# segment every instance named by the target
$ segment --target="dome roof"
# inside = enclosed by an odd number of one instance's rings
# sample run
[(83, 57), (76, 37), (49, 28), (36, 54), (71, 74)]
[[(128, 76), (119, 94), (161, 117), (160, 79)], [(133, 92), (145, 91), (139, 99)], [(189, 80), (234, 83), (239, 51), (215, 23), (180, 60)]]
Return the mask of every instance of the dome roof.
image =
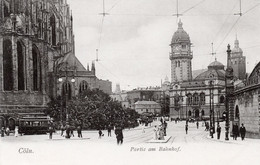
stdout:
[(204, 72), (199, 75), (194, 79), (196, 80), (200, 80), (213, 79), (224, 80), (225, 78), (225, 71), (223, 70), (208, 70)]
[(224, 70), (224, 65), (223, 64), (219, 62), (215, 59), (215, 61), (209, 64), (208, 69), (222, 70)]
[(186, 42), (190, 42), (190, 38), (186, 31), (185, 32), (182, 26), (183, 24), (181, 21), (181, 19), (178, 24), (178, 29), (174, 34), (172, 38), (172, 39), (171, 43), (174, 44), (172, 43)]

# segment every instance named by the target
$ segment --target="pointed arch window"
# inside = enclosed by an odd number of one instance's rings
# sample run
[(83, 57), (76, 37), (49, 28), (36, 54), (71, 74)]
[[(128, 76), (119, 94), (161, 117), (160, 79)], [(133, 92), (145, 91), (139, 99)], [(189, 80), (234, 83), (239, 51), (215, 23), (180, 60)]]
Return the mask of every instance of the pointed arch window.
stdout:
[(200, 96), (200, 103), (201, 105), (205, 105), (205, 93), (201, 93)]
[(188, 105), (191, 105), (192, 103), (192, 96), (189, 92), (189, 94), (187, 94), (187, 100), (188, 102), (187, 101)]
[(198, 93), (194, 93), (193, 96), (193, 100), (194, 100), (193, 104), (196, 105), (198, 105), (199, 101), (199, 98)]
[(25, 76), (26, 78), (25, 71), (25, 65), (26, 67), (25, 61), (26, 63), (25, 58), (25, 47), (21, 41), (18, 41), (17, 44), (17, 55), (18, 71), (18, 90), (25, 90)]
[(71, 84), (68, 82), (64, 82), (62, 85), (62, 94), (63, 98), (66, 98), (66, 96), (69, 101), (72, 97), (71, 94), (72, 93), (71, 90)]
[(8, 6), (4, 3), (4, 17), (9, 17), (9, 10)]
[(79, 87), (79, 93), (81, 93), (88, 88), (88, 83), (87, 82), (83, 80), (80, 84)]
[(55, 17), (53, 14), (50, 18), (51, 33), (52, 38), (51, 43), (52, 45), (56, 46), (56, 22)]
[(40, 54), (38, 48), (34, 45), (33, 44), (32, 53), (33, 69), (33, 91), (41, 91), (41, 84), (42, 86), (41, 81), (42, 83), (41, 78), (42, 80), (41, 71), (41, 61)]
[(3, 87), (5, 91), (12, 91), (13, 89), (13, 64), (12, 59), (13, 61), (12, 54), (12, 42), (9, 40), (4, 40), (3, 43), (3, 78), (4, 84), (3, 82)]

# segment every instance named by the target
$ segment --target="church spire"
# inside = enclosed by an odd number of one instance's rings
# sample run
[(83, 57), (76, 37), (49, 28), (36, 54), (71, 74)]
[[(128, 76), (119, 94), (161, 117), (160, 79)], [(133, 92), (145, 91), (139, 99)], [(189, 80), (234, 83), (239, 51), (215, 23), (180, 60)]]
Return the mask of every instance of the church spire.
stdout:
[(183, 29), (182, 25), (184, 24), (180, 21), (182, 20), (180, 18), (178, 25), (178, 29)]

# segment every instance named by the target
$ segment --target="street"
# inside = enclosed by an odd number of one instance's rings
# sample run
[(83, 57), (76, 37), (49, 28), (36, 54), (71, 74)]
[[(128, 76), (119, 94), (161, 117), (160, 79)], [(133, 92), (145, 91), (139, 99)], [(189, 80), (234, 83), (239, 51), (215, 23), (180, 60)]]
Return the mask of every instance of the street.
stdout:
[[(66, 139), (60, 136), (60, 132), (55, 133), (52, 140), (48, 139), (48, 135), (30, 135), (16, 137), (12, 136), (1, 138), (0, 143), (0, 164), (15, 164), (18, 160), (20, 164), (61, 164), (65, 165), (70, 164), (85, 164), (86, 161), (90, 164), (172, 164), (169, 162), (180, 164), (209, 164), (235, 164), (240, 165), (252, 162), (259, 162), (260, 140), (250, 139), (243, 141), (239, 138), (235, 142), (231, 137), (229, 141), (224, 141), (223, 125), (221, 140), (216, 140), (216, 133), (213, 140), (208, 136), (208, 132), (204, 131), (205, 127), (203, 127), (201, 122), (198, 130), (195, 123), (189, 123), (189, 130), (186, 136), (184, 126), (185, 122), (180, 122), (176, 124), (173, 122), (168, 122), (167, 136), (171, 136), (170, 140), (166, 143), (147, 143), (153, 136), (153, 126), (145, 128), (145, 134), (140, 127), (128, 130), (124, 130), (124, 143), (121, 147), (116, 145), (116, 138), (112, 131), (112, 137), (107, 137), (107, 131), (103, 131), (104, 135), (100, 140), (98, 137), (98, 131), (83, 131), (83, 138), (79, 139), (74, 131), (75, 136), (70, 139)], [(154, 122), (152, 125), (158, 124), (160, 122)]]

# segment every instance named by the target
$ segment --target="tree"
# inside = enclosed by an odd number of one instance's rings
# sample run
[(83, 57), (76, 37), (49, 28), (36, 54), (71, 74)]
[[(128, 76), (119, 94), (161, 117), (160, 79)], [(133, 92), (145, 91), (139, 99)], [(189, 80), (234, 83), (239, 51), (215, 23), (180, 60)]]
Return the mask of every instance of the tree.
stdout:
[[(125, 127), (132, 127), (137, 125), (137, 121), (138, 115), (134, 110), (128, 109), (124, 110), (120, 102), (113, 100), (109, 95), (98, 89), (92, 89), (94, 90), (87, 89), (80, 94), (76, 97), (69, 101), (68, 101), (66, 106), (69, 118), (69, 122), (73, 125), (81, 124), (85, 129), (104, 129), (109, 126), (113, 126), (119, 124)], [(49, 109), (45, 112), (58, 121), (62, 120), (61, 119), (58, 114), (61, 113), (61, 104), (58, 103), (62, 101), (57, 100), (52, 100), (49, 104)], [(63, 115), (63, 121), (66, 119), (65, 115)]]

